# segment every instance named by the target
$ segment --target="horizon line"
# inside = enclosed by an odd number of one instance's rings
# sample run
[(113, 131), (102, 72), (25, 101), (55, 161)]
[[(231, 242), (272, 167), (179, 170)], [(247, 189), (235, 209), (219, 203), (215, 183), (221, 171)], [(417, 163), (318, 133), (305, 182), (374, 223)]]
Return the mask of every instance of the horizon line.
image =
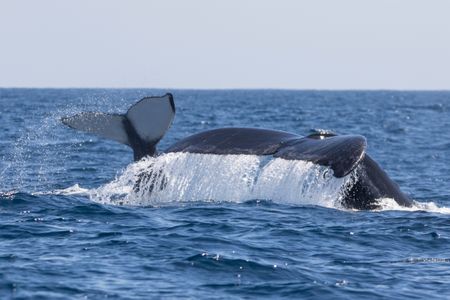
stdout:
[(0, 86), (0, 89), (52, 89), (56, 90), (60, 89), (97, 90), (142, 90), (175, 90), (198, 91), (219, 91), (234, 90), (238, 91), (251, 90), (295, 91), (387, 91), (410, 92), (450, 92), (450, 88), (437, 89), (429, 88), (406, 89), (404, 88), (278, 88), (270, 87), (266, 88), (262, 87), (247, 87), (249, 88), (241, 87), (235, 88), (231, 87), (223, 88), (190, 88), (168, 87), (94, 87), (87, 86), (87, 87), (76, 86), (72, 87), (69, 86), (65, 87), (56, 87), (16, 86)]

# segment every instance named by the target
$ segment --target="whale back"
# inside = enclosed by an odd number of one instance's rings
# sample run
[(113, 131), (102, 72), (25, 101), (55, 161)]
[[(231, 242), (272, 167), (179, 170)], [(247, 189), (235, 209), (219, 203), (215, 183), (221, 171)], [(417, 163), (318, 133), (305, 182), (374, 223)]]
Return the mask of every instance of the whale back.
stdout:
[(166, 152), (182, 152), (212, 154), (238, 154), (271, 155), (289, 160), (302, 160), (329, 167), (333, 170), (334, 176), (339, 178), (347, 175), (356, 168), (363, 158), (367, 147), (366, 139), (362, 136), (356, 135), (351, 135), (331, 136), (322, 138), (312, 137), (302, 137), (298, 135), (281, 131), (253, 128), (222, 128), (203, 132), (188, 137), (176, 143), (167, 149)]
[(294, 134), (282, 131), (254, 128), (221, 128), (198, 133), (181, 140), (169, 147), (165, 152), (183, 152), (209, 154), (239, 154), (262, 155), (273, 155), (282, 145), (294, 140), (301, 138), (301, 136)]
[(330, 167), (334, 171), (334, 176), (339, 178), (347, 175), (355, 169), (361, 161), (366, 153), (367, 143), (365, 137), (358, 135), (346, 135), (334, 136), (320, 138), (315, 138), (308, 137), (300, 139), (280, 149), (276, 152), (274, 156), (290, 160), (300, 160), (309, 161), (321, 165)]

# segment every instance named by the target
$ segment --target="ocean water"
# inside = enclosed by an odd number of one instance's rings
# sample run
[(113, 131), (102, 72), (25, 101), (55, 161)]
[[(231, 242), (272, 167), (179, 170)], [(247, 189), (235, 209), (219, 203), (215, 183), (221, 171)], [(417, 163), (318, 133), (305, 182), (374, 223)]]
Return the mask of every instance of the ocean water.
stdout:
[[(390, 199), (379, 199), (383, 207), (376, 211), (347, 210), (340, 206), (339, 199), (350, 178), (335, 179), (327, 169), (307, 163), (247, 155), (218, 156), (171, 153), (133, 163), (131, 150), (126, 146), (72, 130), (62, 125), (59, 118), (84, 111), (125, 112), (130, 105), (146, 95), (163, 95), (167, 90), (59, 89), (0, 89), (0, 299), (101, 299), (196, 298), (219, 299), (242, 298), (395, 299), (450, 298), (450, 92), (221, 90), (214, 91), (172, 90), (177, 108), (177, 114), (173, 125), (159, 145), (161, 151), (181, 138), (203, 130), (229, 126), (271, 128), (306, 135), (313, 129), (328, 129), (343, 134), (362, 134), (368, 139), (368, 152), (415, 201), (414, 208), (401, 208)], [(133, 189), (140, 175), (148, 169), (156, 170), (153, 180), (139, 181), (140, 190)], [(152, 194), (148, 192), (152, 182), (157, 185)]]

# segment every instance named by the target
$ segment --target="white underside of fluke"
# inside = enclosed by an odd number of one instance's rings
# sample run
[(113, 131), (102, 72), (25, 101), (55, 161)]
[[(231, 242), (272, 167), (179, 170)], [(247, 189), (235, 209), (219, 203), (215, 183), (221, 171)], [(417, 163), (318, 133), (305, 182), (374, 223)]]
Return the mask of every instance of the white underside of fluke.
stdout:
[(142, 147), (154, 146), (164, 135), (172, 123), (175, 113), (170, 93), (160, 97), (147, 97), (142, 99), (132, 106), (125, 115), (94, 112), (85, 112), (68, 117), (62, 118), (62, 122), (72, 128), (89, 133), (124, 144), (131, 146), (136, 152), (147, 154), (153, 154), (145, 152), (152, 150), (151, 148), (145, 149), (135, 149)]
[(159, 141), (163, 136), (172, 123), (174, 116), (174, 111), (167, 96), (165, 97), (148, 97), (141, 100), (130, 108), (127, 113), (126, 116), (134, 128), (140, 139), (146, 142)]
[(72, 128), (89, 133), (124, 144), (129, 145), (128, 135), (125, 129), (124, 124), (125, 117), (121, 115), (115, 114), (110, 114), (95, 112), (85, 112), (69, 117), (63, 118), (62, 122)]

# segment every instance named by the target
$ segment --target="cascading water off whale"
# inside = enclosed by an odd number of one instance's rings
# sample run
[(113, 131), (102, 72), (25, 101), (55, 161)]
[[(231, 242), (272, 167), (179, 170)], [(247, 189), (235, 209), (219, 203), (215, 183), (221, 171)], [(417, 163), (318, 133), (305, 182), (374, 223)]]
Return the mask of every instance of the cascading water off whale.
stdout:
[[(208, 200), (213, 199), (228, 200), (273, 199), (281, 196), (273, 191), (283, 191), (282, 197), (295, 200), (295, 197), (315, 197), (314, 190), (326, 194), (324, 198), (339, 202), (344, 208), (365, 209), (374, 209), (379, 207), (377, 199), (392, 198), (401, 206), (410, 207), (413, 203), (366, 152), (367, 144), (366, 139), (359, 135), (337, 135), (330, 132), (320, 131), (304, 137), (289, 132), (252, 128), (223, 128), (211, 130), (192, 135), (175, 143), (158, 156), (156, 146), (172, 123), (175, 113), (175, 106), (171, 93), (160, 97), (147, 97), (134, 104), (125, 115), (87, 112), (63, 118), (62, 122), (70, 127), (116, 141), (128, 145), (133, 149), (135, 161), (143, 161), (145, 167), (133, 181), (133, 188), (123, 192), (153, 202), (164, 199), (179, 201), (186, 199)], [(210, 166), (214, 166), (216, 174), (201, 171)], [(234, 164), (229, 162), (241, 160)], [(211, 182), (211, 175), (215, 180)]]

